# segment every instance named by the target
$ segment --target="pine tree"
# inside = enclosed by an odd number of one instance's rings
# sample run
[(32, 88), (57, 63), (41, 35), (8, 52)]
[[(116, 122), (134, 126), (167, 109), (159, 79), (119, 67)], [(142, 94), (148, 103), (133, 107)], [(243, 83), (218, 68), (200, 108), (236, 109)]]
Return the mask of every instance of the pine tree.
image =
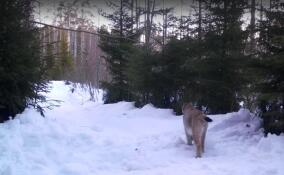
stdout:
[(179, 39), (172, 37), (164, 47), (164, 51), (160, 53), (156, 59), (155, 63), (153, 67), (153, 73), (155, 78), (152, 83), (154, 87), (153, 93), (155, 98), (153, 102), (156, 106), (166, 108), (171, 108), (178, 113), (180, 113), (182, 104), (185, 100), (186, 96), (186, 91), (192, 93), (193, 86), (192, 82), (195, 76), (189, 71), (187, 69), (185, 65), (189, 58), (190, 57), (194, 57), (194, 51), (192, 47), (194, 46), (194, 41), (188, 38)]
[(134, 23), (134, 19), (130, 16), (129, 11), (130, 4), (129, 6), (130, 1), (124, 0), (120, 0), (120, 4), (111, 4), (116, 7), (116, 11), (112, 14), (105, 14), (103, 15), (112, 21), (112, 31), (108, 32), (104, 27), (100, 31), (101, 35), (102, 34), (107, 36), (101, 36), (99, 45), (103, 52), (106, 53), (105, 58), (112, 78), (111, 82), (102, 82), (103, 87), (106, 91), (105, 97), (105, 103), (111, 103), (121, 101), (128, 101), (131, 99), (129, 89), (129, 81), (126, 73), (129, 57), (136, 39), (137, 39), (136, 31), (133, 29)]
[(261, 79), (257, 86), (260, 93), (258, 100), (258, 105), (262, 113), (260, 114), (264, 121), (264, 125), (265, 133), (274, 133), (279, 134), (284, 131), (284, 113), (283, 109), (284, 103), (284, 41), (284, 22), (283, 18), (284, 12), (284, 3), (276, 0), (271, 0), (269, 8), (265, 9), (265, 14), (266, 18), (262, 21), (260, 21), (260, 31), (259, 42), (261, 46), (261, 59), (259, 59), (258, 66), (259, 69), (262, 73)]
[(145, 45), (140, 45), (142, 46), (137, 46), (133, 48), (129, 56), (127, 68), (126, 73), (129, 83), (129, 92), (132, 99), (136, 102), (135, 105), (139, 107), (151, 103), (157, 106), (161, 107), (161, 103), (158, 102), (162, 100), (159, 96), (160, 93), (155, 93), (157, 92), (155, 87), (158, 86), (160, 87), (161, 83), (160, 81), (156, 81), (156, 76), (154, 68), (159, 54), (150, 48)]
[(241, 18), (244, 13), (245, 1), (224, 0), (214, 0), (205, 2), (206, 8), (206, 19), (204, 22), (205, 29), (204, 34), (204, 40), (202, 44), (203, 48), (201, 57), (197, 60), (197, 65), (194, 69), (199, 73), (198, 88), (200, 93), (198, 101), (195, 103), (208, 107), (208, 110), (212, 113), (225, 113), (238, 109), (238, 103), (237, 96), (241, 89), (243, 84), (242, 69), (241, 65), (245, 59), (244, 50), (246, 35), (245, 33), (241, 28), (242, 23)]
[(0, 77), (0, 121), (2, 122), (9, 119), (9, 117), (13, 117), (24, 110), (28, 105), (32, 105), (42, 112), (42, 108), (38, 105), (38, 101), (44, 100), (44, 97), (38, 93), (46, 90), (46, 85), (44, 78), (43, 64), (40, 52), (39, 34), (35, 26), (31, 22), (33, 9), (32, 0), (9, 0), (9, 1), (0, 1)]
[(47, 73), (47, 78), (51, 80), (54, 80), (56, 76), (55, 75), (55, 60), (56, 62), (55, 58), (53, 45), (50, 43), (48, 43), (46, 47), (45, 61), (45, 65)]
[(57, 64), (58, 68), (60, 71), (60, 78), (63, 80), (69, 80), (73, 70), (74, 65), (72, 56), (71, 55), (69, 51), (69, 48), (67, 38), (67, 33), (63, 32), (62, 33), (62, 38), (60, 42), (59, 56)]

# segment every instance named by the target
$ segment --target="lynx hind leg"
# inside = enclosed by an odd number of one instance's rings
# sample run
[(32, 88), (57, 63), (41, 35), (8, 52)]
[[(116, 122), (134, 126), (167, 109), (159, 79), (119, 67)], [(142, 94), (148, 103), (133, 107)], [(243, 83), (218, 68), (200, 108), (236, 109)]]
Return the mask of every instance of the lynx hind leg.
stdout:
[(202, 145), (202, 151), (204, 154), (205, 150), (205, 141), (207, 129), (208, 126), (206, 125), (204, 128), (203, 132), (202, 133), (201, 143)]
[(186, 134), (187, 144), (189, 145), (193, 145), (193, 140), (192, 135), (191, 135), (187, 133)]
[(205, 151), (205, 147), (204, 149), (205, 145), (205, 142), (206, 132), (203, 132), (202, 135), (202, 142), (201, 145), (203, 154)]
[(202, 133), (201, 131), (199, 135), (194, 135), (193, 139), (196, 146), (196, 158), (201, 158), (202, 154)]
[(208, 126), (207, 122), (206, 124), (203, 131), (202, 140), (202, 150), (204, 154), (205, 151), (205, 140)]

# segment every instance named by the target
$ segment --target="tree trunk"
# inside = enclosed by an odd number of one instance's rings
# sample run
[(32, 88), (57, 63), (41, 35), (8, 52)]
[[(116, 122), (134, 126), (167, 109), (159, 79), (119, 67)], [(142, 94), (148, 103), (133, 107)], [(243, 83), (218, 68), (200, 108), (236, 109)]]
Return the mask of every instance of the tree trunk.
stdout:
[(133, 33), (134, 27), (134, 0), (131, 0), (131, 21), (132, 25), (131, 23), (131, 29)]
[(253, 53), (254, 53), (256, 45), (255, 36), (255, 9), (256, 5), (255, 0), (251, 0), (251, 13), (250, 28), (250, 52)]
[(198, 35), (199, 43), (201, 41), (201, 37), (202, 25), (202, 11), (201, 4), (201, 0), (199, 0), (198, 3), (199, 6), (198, 11), (198, 17), (199, 15), (198, 24)]
[(263, 4), (262, 0), (261, 0), (260, 5), (261, 6), (260, 9), (260, 21), (263, 21)]
[(150, 0), (146, 0), (146, 19), (145, 34), (145, 43), (147, 48), (149, 48), (150, 36)]
[(120, 0), (120, 37), (124, 36), (123, 35), (123, 0)]

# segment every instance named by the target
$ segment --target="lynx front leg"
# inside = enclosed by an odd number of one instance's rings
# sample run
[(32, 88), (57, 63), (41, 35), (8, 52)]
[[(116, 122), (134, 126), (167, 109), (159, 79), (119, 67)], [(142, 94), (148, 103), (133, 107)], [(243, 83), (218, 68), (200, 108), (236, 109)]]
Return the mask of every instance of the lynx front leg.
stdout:
[(197, 143), (196, 146), (196, 158), (201, 158), (202, 151), (202, 147), (201, 143)]

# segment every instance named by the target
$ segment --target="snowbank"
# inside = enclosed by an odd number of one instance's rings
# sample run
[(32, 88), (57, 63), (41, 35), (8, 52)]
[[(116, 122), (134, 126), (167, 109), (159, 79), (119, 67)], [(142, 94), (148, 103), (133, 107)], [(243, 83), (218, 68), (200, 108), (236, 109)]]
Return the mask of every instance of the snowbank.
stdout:
[(207, 175), (247, 175), (256, 174), (267, 175), (276, 174), (280, 175), (284, 174), (284, 168), (283, 164), (284, 156), (283, 146), (284, 142), (284, 136), (269, 135), (265, 138), (259, 129), (260, 121), (244, 109), (237, 112), (221, 115), (210, 116), (214, 121), (209, 124), (206, 143), (206, 152), (202, 159), (194, 159), (195, 147), (186, 145), (181, 116), (175, 116), (171, 110), (155, 108), (151, 105), (147, 105), (140, 109), (134, 107), (132, 103), (124, 102), (102, 105), (102, 92), (98, 91), (98, 100), (94, 102), (89, 101), (88, 93), (80, 88), (72, 93), (71, 86), (67, 86), (62, 82), (53, 82), (51, 92), (47, 94), (50, 99), (61, 100), (61, 106), (46, 111), (46, 118), (42, 118), (39, 114), (32, 109), (27, 109), (13, 120), (0, 124), (0, 175), (95, 175), (124, 175), (128, 174), (135, 175), (186, 175), (190, 174)]

